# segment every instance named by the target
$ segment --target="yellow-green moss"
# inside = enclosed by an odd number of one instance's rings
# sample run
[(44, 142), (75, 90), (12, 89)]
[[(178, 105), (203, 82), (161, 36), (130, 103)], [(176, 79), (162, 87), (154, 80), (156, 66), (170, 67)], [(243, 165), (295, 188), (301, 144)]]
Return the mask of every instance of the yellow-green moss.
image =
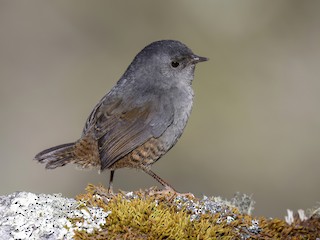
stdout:
[[(136, 197), (128, 199), (123, 192), (116, 195), (108, 194), (107, 190), (100, 186), (88, 185), (86, 194), (79, 195), (76, 199), (86, 202), (86, 206), (97, 206), (112, 212), (106, 219), (106, 224), (101, 227), (103, 231), (96, 231), (91, 234), (84, 232), (76, 232), (75, 239), (238, 239), (242, 238), (255, 239), (315, 239), (320, 236), (320, 222), (319, 218), (312, 218), (303, 222), (296, 220), (296, 224), (288, 225), (285, 221), (277, 219), (267, 219), (263, 217), (258, 219), (246, 214), (241, 215), (236, 208), (229, 207), (232, 214), (232, 221), (228, 221), (227, 216), (221, 213), (211, 214), (202, 214), (200, 218), (192, 221), (190, 219), (190, 212), (185, 209), (178, 210), (170, 198), (164, 194), (149, 194), (154, 191), (145, 192), (143, 191), (135, 192)], [(252, 221), (259, 221), (260, 232), (250, 232), (249, 230), (252, 225)]]

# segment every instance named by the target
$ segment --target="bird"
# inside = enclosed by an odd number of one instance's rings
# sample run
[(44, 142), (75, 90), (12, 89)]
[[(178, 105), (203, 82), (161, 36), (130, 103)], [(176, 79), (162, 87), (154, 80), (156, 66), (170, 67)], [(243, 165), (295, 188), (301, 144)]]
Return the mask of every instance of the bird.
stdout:
[(181, 42), (176, 40), (161, 40), (150, 43), (138, 53), (117, 83), (96, 105), (87, 119), (81, 136), (77, 141), (56, 146), (42, 151), (35, 156), (35, 160), (44, 164), (46, 169), (53, 169), (72, 163), (84, 168), (98, 168), (100, 172), (109, 169), (110, 174), (108, 191), (113, 192), (113, 182), (115, 170), (127, 167), (141, 170), (151, 176), (167, 189), (176, 192), (173, 187), (151, 170), (151, 166), (172, 148), (181, 136), (187, 123), (192, 109), (194, 93), (192, 87), (192, 83), (196, 64), (208, 60), (208, 58), (199, 56), (193, 53), (191, 49)]

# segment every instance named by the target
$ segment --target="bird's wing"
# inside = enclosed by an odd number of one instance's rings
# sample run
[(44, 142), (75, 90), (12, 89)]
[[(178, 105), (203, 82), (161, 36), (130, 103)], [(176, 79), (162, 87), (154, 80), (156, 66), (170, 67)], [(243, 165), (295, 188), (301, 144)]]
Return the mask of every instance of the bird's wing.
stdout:
[[(94, 135), (98, 142), (102, 170), (109, 167), (136, 148), (152, 138), (158, 138), (166, 130), (168, 126), (172, 124), (174, 112), (173, 111), (173, 107), (168, 99), (162, 99), (159, 97), (159, 101), (145, 101), (135, 106), (128, 104), (129, 101), (123, 101), (119, 99), (114, 99), (111, 101), (107, 101), (107, 99), (97, 106), (88, 120), (91, 118), (91, 124), (94, 129)], [(157, 102), (157, 104), (152, 103)]]

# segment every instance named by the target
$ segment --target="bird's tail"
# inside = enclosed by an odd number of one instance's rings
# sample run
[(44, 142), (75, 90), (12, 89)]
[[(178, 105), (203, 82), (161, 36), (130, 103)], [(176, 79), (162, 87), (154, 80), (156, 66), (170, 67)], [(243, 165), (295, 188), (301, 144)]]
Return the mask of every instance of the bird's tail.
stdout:
[(75, 158), (74, 151), (75, 147), (75, 143), (66, 143), (68, 144), (64, 144), (53, 147), (45, 150), (37, 154), (34, 159), (40, 162), (41, 163), (45, 163), (46, 165), (46, 169), (52, 169), (66, 165), (66, 164), (74, 162)]

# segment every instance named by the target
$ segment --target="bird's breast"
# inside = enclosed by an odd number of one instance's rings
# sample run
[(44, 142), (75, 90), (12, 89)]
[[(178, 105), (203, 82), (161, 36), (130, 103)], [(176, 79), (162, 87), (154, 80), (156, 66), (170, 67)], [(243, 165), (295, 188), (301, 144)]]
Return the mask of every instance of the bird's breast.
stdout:
[(172, 103), (174, 107), (174, 118), (172, 123), (160, 138), (166, 143), (167, 147), (170, 148), (174, 145), (182, 134), (189, 118), (192, 109), (193, 101), (193, 91), (190, 85), (186, 88), (179, 88), (177, 91), (173, 92), (172, 99)]

